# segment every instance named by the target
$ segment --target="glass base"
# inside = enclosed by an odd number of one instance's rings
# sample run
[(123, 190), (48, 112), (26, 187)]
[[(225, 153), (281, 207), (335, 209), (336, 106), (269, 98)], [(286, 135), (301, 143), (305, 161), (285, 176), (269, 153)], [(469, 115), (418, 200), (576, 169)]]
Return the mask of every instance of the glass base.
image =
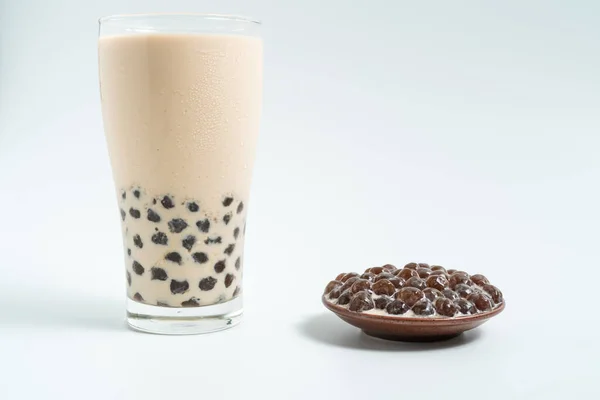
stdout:
[(238, 324), (241, 320), (243, 309), (242, 295), (227, 302), (208, 306), (184, 308), (176, 308), (153, 306), (140, 303), (127, 298), (127, 322), (132, 329), (147, 333), (170, 335), (187, 335), (208, 333), (228, 329)]

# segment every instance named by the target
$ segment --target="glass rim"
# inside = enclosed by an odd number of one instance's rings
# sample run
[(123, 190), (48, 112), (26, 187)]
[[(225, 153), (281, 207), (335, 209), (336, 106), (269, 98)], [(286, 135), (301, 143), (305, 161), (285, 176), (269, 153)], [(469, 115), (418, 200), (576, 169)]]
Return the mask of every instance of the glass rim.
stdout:
[(138, 18), (151, 17), (195, 17), (201, 19), (210, 19), (237, 22), (243, 22), (258, 25), (262, 25), (262, 21), (251, 17), (239, 15), (229, 14), (206, 13), (186, 12), (159, 12), (155, 13), (140, 13), (118, 14), (111, 15), (100, 17), (97, 22), (101, 25), (108, 22), (120, 22), (131, 20)]

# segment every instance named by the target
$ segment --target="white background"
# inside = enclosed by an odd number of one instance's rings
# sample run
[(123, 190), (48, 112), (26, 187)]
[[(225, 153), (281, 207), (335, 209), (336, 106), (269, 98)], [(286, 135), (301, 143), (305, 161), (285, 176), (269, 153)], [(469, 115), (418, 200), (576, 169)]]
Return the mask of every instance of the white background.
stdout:
[[(0, 0), (0, 387), (0, 399), (265, 399), (464, 398), (468, 395), (488, 399), (599, 399), (599, 322), (600, 123), (600, 3), (593, 1), (313, 1), (151, 1)], [(165, 337), (134, 333), (124, 326), (124, 285), (119, 222), (101, 121), (97, 76), (97, 18), (107, 14), (150, 11), (186, 11), (248, 14), (264, 20), (265, 62), (264, 112), (247, 232), (244, 322), (233, 330), (204, 336)], [(450, 342), (428, 345), (396, 344), (370, 339), (327, 312), (320, 303), (321, 288), (338, 273), (390, 262), (400, 265), (413, 259), (486, 274), (506, 294), (507, 310), (482, 327)]]

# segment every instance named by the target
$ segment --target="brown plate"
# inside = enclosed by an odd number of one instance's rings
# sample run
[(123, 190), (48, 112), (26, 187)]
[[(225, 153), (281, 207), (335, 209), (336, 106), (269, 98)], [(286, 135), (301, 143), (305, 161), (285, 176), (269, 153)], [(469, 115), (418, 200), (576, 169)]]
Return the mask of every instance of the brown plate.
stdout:
[(505, 306), (504, 302), (491, 311), (481, 313), (473, 315), (448, 318), (425, 318), (376, 315), (354, 312), (342, 307), (332, 304), (323, 295), (322, 300), (324, 305), (344, 321), (362, 330), (368, 335), (388, 340), (418, 342), (429, 342), (449, 339), (455, 337), (468, 330), (474, 329), (492, 317), (502, 312)]

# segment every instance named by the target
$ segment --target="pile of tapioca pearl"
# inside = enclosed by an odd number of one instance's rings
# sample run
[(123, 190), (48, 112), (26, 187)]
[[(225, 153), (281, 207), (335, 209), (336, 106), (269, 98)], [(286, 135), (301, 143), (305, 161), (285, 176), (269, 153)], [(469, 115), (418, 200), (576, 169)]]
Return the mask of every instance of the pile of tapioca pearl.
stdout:
[(366, 269), (363, 274), (353, 272), (340, 274), (326, 286), (324, 295), (332, 303), (346, 307), (351, 311), (362, 312), (373, 310), (382, 310), (391, 315), (400, 315), (407, 314), (425, 317), (452, 317), (464, 315), (470, 315), (493, 310), (503, 302), (503, 296), (499, 289), (489, 283), (488, 279), (480, 274), (470, 275), (465, 272), (452, 269), (447, 270), (441, 266), (410, 262), (400, 269), (390, 264)]

